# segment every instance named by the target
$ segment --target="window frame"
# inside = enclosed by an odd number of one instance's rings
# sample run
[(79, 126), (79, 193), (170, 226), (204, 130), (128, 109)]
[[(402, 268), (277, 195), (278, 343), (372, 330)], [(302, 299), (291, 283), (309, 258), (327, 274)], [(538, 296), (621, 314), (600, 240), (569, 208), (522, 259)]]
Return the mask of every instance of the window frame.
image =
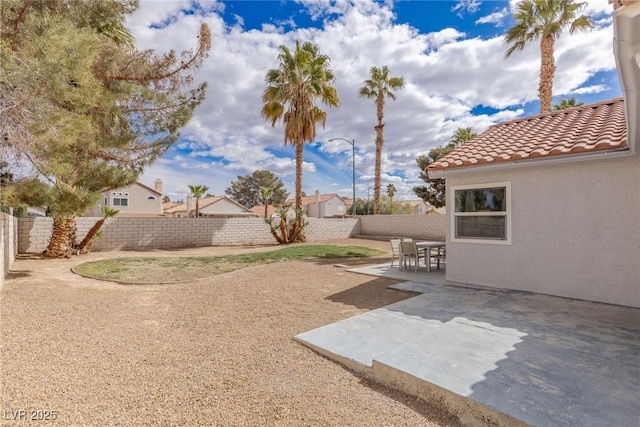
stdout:
[[(111, 200), (112, 202), (112, 206), (124, 207), (128, 207), (129, 205), (129, 199), (128, 197), (120, 196), (119, 197), (115, 197)], [(126, 204), (122, 204), (122, 201), (126, 201)], [(116, 203), (116, 200), (118, 200), (118, 203)]]
[[(449, 192), (448, 197), (448, 209), (451, 213), (450, 220), (450, 241), (458, 243), (474, 243), (487, 244), (508, 245), (512, 245), (512, 217), (511, 194), (511, 182), (494, 182), (473, 184), (453, 185), (448, 188)], [(482, 190), (490, 188), (505, 188), (505, 211), (456, 212), (455, 207), (455, 194), (457, 190)], [(457, 237), (456, 229), (457, 225), (457, 217), (479, 217), (482, 216), (505, 216), (505, 239), (497, 238), (487, 238)]]

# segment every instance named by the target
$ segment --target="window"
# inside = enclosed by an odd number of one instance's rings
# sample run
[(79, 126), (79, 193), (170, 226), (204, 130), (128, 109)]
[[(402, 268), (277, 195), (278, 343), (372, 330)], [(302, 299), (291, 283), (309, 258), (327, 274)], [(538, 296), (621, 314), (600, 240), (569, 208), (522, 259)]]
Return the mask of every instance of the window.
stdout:
[(147, 198), (147, 200), (156, 200), (156, 197), (152, 195), (149, 195)]
[(124, 207), (128, 206), (128, 198), (113, 198), (113, 206), (124, 206)]
[(511, 244), (510, 182), (469, 186), (453, 186), (452, 191), (452, 199), (454, 206), (453, 212), (452, 231), (453, 241)]
[(108, 206), (108, 199), (109, 201), (108, 197), (105, 197), (104, 200), (104, 206)]

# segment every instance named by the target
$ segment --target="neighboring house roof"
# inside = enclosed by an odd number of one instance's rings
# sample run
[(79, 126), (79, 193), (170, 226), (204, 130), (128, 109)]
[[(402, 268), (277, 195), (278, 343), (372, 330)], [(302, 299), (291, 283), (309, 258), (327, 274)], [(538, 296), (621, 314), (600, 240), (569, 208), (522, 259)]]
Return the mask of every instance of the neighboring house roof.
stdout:
[(409, 204), (409, 206), (414, 207), (415, 207), (422, 204), (426, 204), (427, 203), (422, 200), (397, 200), (396, 202), (404, 204)]
[[(206, 208), (222, 200), (225, 200), (238, 206), (241, 210), (245, 211), (249, 211), (249, 210), (236, 201), (232, 199), (227, 196), (223, 195), (224, 196), (215, 196), (200, 198), (198, 201), (198, 206), (201, 213), (205, 208)], [(167, 214), (179, 213), (187, 211), (187, 203), (183, 203), (163, 211)], [(192, 207), (195, 211), (196, 199), (194, 198)], [(228, 212), (221, 212), (226, 214)]]
[(163, 196), (161, 195), (163, 194), (157, 191), (153, 188), (146, 185), (139, 181), (134, 183), (127, 186), (119, 187), (114, 189), (106, 188), (102, 189), (101, 192), (107, 192), (116, 190), (120, 189), (124, 189), (132, 186), (137, 185), (159, 196)]
[[(305, 207), (311, 204), (316, 204), (316, 195), (311, 196), (306, 196), (302, 197), (302, 206)], [(343, 200), (339, 195), (335, 193), (329, 194), (323, 194), (319, 195), (320, 203), (325, 202), (335, 197), (337, 197)], [(295, 198), (287, 199), (285, 203), (291, 205), (295, 205)]]
[(624, 102), (621, 97), (611, 100), (572, 108), (496, 124), (445, 156), (429, 165), (427, 171), (451, 170), (450, 169), (519, 161), (568, 155), (624, 150), (628, 149)]
[(163, 211), (167, 211), (167, 210), (175, 207), (180, 205), (180, 203), (174, 202), (164, 202), (163, 204), (162, 202), (163, 210)]
[[(248, 210), (259, 216), (264, 216), (265, 211), (264, 206), (265, 205), (257, 205)], [(269, 216), (273, 214), (275, 214), (277, 207), (273, 205), (268, 205), (267, 208), (267, 216)]]

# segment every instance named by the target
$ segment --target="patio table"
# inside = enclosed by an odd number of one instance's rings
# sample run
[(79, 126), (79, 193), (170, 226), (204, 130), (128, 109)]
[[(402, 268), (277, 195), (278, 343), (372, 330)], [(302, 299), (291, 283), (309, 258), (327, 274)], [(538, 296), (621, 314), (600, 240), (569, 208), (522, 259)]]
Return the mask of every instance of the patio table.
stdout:
[(425, 250), (425, 261), (427, 269), (427, 272), (431, 272), (430, 253), (431, 249), (439, 248), (445, 248), (445, 242), (441, 241), (416, 241), (416, 247), (420, 250)]

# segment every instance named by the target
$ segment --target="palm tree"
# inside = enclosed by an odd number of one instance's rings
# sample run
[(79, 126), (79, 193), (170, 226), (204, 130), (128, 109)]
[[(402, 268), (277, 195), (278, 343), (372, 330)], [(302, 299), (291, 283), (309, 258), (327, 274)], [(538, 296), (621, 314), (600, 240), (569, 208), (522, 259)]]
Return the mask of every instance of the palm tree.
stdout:
[(260, 187), (260, 193), (262, 201), (264, 205), (264, 218), (267, 218), (269, 201), (273, 194), (273, 190), (270, 188), (264, 187)]
[(381, 162), (382, 150), (384, 142), (383, 130), (384, 126), (384, 106), (386, 96), (395, 101), (396, 97), (394, 90), (398, 90), (403, 88), (405, 83), (403, 77), (389, 77), (389, 71), (387, 65), (380, 68), (373, 66), (370, 70), (370, 78), (364, 81), (364, 86), (359, 89), (359, 96), (364, 98), (375, 99), (377, 114), (377, 124), (374, 128), (376, 132), (376, 148), (375, 169), (374, 192), (374, 214), (380, 214), (380, 194)]
[(570, 97), (572, 98), (566, 98), (561, 100), (557, 103), (553, 105), (553, 110), (556, 111), (571, 108), (581, 106), (585, 104), (582, 102), (578, 102), (576, 98), (574, 97)]
[(309, 42), (302, 43), (296, 41), (295, 51), (291, 52), (286, 46), (280, 45), (278, 59), (280, 61), (279, 68), (268, 70), (265, 78), (267, 85), (262, 97), (263, 105), (261, 112), (262, 117), (274, 127), (278, 120), (282, 119), (284, 124), (284, 142), (295, 146), (296, 169), (295, 196), (295, 205), (296, 211), (302, 209), (302, 172), (304, 143), (313, 141), (316, 135), (316, 124), (321, 123), (324, 128), (326, 120), (326, 112), (318, 108), (315, 101), (318, 99), (330, 107), (339, 107), (339, 100), (336, 89), (330, 85), (334, 82), (334, 75), (329, 66), (330, 58), (320, 53), (317, 46)]
[(593, 22), (587, 15), (577, 15), (584, 8), (586, 3), (576, 3), (572, 0), (524, 0), (517, 5), (517, 11), (515, 15), (516, 25), (509, 29), (505, 36), (505, 44), (509, 46), (504, 57), (509, 58), (516, 50), (522, 50), (526, 45), (535, 40), (540, 40), (541, 62), (538, 91), (540, 102), (540, 113), (546, 113), (551, 111), (551, 107), (553, 88), (553, 80), (555, 73), (554, 45), (561, 32), (567, 28), (571, 34), (580, 30), (587, 30), (593, 28)]
[(188, 187), (191, 193), (196, 199), (196, 208), (195, 217), (198, 218), (199, 216), (199, 199), (204, 196), (209, 189), (209, 187), (205, 185), (188, 185)]
[(390, 213), (393, 213), (394, 209), (393, 199), (395, 195), (396, 191), (396, 187), (391, 183), (390, 182), (387, 186), (387, 195), (389, 196), (390, 202)]
[(103, 217), (94, 224), (77, 248), (81, 253), (88, 253), (96, 237), (98, 237), (101, 228), (107, 219), (114, 216), (120, 211), (113, 209), (104, 206), (102, 210), (103, 210)]
[(478, 134), (472, 132), (470, 126), (465, 128), (458, 128), (454, 134), (451, 138), (447, 148), (456, 148), (460, 146), (474, 137)]

